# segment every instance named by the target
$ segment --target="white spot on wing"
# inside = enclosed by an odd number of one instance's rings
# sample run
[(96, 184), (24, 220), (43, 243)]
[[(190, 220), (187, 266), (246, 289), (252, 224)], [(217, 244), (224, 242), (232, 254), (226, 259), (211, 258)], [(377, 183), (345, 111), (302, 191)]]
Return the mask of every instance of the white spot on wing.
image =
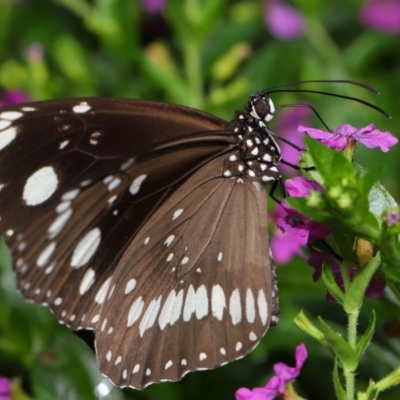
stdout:
[(1, 150), (10, 144), (16, 137), (17, 132), (15, 128), (11, 127), (11, 128), (5, 130), (0, 133), (0, 150)]
[(110, 192), (114, 190), (114, 189), (118, 187), (121, 182), (121, 179), (117, 177), (113, 179), (108, 185), (108, 189)]
[(224, 308), (226, 307), (226, 302), (224, 292), (221, 286), (219, 285), (214, 285), (212, 289), (212, 298), (211, 302), (212, 306), (212, 313), (214, 317), (221, 321), (223, 317)]
[(181, 365), (186, 366), (187, 364), (187, 360), (186, 359), (182, 359), (181, 361)]
[(199, 358), (200, 361), (202, 361), (206, 359), (207, 357), (206, 353), (202, 353), (204, 352), (200, 353)]
[(172, 360), (169, 360), (165, 365), (165, 370), (166, 370), (172, 366), (173, 364)]
[(264, 292), (261, 288), (259, 291), (258, 300), (258, 306), (260, 318), (263, 325), (266, 325), (268, 318), (268, 306)]
[(106, 355), (106, 360), (109, 362), (111, 360), (112, 356), (112, 352), (110, 351), (108, 351)]
[(191, 319), (192, 314), (195, 312), (196, 308), (196, 293), (193, 286), (194, 285), (190, 285), (186, 295), (183, 316), (184, 321), (187, 322)]
[(242, 343), (241, 342), (237, 342), (235, 347), (236, 351), (240, 351), (242, 348)]
[(171, 244), (175, 237), (175, 235), (170, 235), (166, 240), (164, 243), (167, 247)]
[(219, 262), (221, 261), (223, 257), (223, 253), (221, 252), (220, 251), (217, 258)]
[(174, 220), (178, 218), (182, 213), (184, 211), (183, 209), (179, 209), (174, 212), (172, 220)]
[(4, 120), (0, 120), (0, 131), (4, 129), (9, 127), (11, 125), (11, 121)]
[(62, 230), (72, 214), (72, 209), (68, 209), (63, 213), (56, 218), (53, 222), (48, 229), (49, 238), (52, 239), (58, 235)]
[(249, 337), (250, 340), (253, 341), (257, 340), (257, 337), (255, 333), (254, 332), (250, 332)]
[(122, 164), (121, 163), (120, 170), (122, 171), (126, 170), (128, 168), (132, 165), (133, 165), (133, 164), (135, 160), (135, 158), (130, 158), (127, 160)]
[(73, 107), (72, 108), (73, 112), (78, 113), (84, 113), (90, 110), (91, 108), (88, 104), (87, 102), (81, 102), (81, 103)]
[(140, 369), (140, 365), (138, 364), (136, 364), (133, 369), (132, 371), (132, 375), (133, 374), (137, 373)]
[(255, 320), (255, 303), (253, 294), (250, 288), (248, 288), (246, 294), (246, 316), (249, 323), (253, 323)]
[(197, 289), (196, 294), (196, 298), (195, 302), (196, 306), (195, 305), (196, 311), (196, 315), (197, 319), (200, 319), (204, 317), (208, 314), (208, 302), (207, 291), (205, 285), (202, 285)]
[(130, 186), (129, 188), (129, 192), (133, 195), (135, 195), (139, 192), (141, 185), (143, 182), (147, 177), (147, 175), (145, 174), (143, 174), (134, 179), (134, 180)]
[(137, 282), (136, 279), (130, 279), (127, 283), (125, 290), (125, 295), (131, 292), (135, 287)]
[(145, 331), (153, 326), (160, 308), (162, 296), (157, 297), (159, 298), (154, 298), (150, 303), (145, 312), (140, 323), (139, 328), (139, 332), (142, 337)]
[(95, 302), (102, 305), (106, 297), (107, 292), (112, 280), (112, 276), (111, 276), (104, 282), (96, 294), (95, 298)]
[(76, 189), (71, 190), (63, 194), (61, 198), (64, 201), (71, 200), (75, 199), (80, 192), (80, 189), (76, 188)]
[(39, 267), (43, 267), (48, 262), (56, 247), (56, 242), (51, 242), (51, 243), (47, 245), (45, 249), (42, 251), (37, 259), (36, 264)]
[(135, 300), (130, 308), (128, 316), (128, 319), (127, 326), (130, 327), (137, 321), (141, 314), (143, 310), (144, 306), (144, 302), (141, 297), (140, 297)]
[(169, 322), (172, 325), (178, 320), (181, 312), (183, 300), (183, 289), (176, 295), (175, 290), (172, 290), (168, 296), (161, 311), (159, 319), (159, 326), (162, 331)]
[(75, 268), (79, 268), (86, 264), (89, 261), (96, 251), (101, 241), (101, 233), (100, 229), (96, 227), (87, 232), (83, 238), (82, 238), (74, 249), (71, 261), (71, 266)]
[(0, 114), (0, 118), (3, 119), (12, 121), (21, 118), (23, 115), (24, 114), (18, 111), (6, 111), (1, 113)]
[(49, 166), (41, 168), (31, 175), (27, 180), (24, 187), (23, 194), (23, 198), (27, 205), (34, 206), (42, 203), (51, 197), (56, 190), (58, 185), (58, 178), (55, 172), (53, 167)]
[(230, 300), (229, 309), (232, 320), (233, 325), (234, 325), (238, 324), (241, 320), (242, 314), (241, 309), (240, 294), (238, 289), (235, 289), (232, 293)]
[(80, 294), (82, 295), (86, 293), (90, 288), (93, 284), (95, 280), (95, 271), (91, 268), (89, 269), (88, 269), (82, 279), (79, 289)]

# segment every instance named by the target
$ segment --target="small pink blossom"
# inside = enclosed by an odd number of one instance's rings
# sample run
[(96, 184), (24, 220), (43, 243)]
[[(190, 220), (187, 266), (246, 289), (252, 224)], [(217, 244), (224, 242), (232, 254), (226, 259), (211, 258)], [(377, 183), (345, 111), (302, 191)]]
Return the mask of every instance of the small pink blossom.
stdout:
[[(300, 147), (304, 147), (303, 137), (304, 136), (298, 133), (297, 129), (300, 124), (306, 125), (310, 119), (311, 111), (308, 107), (292, 107), (279, 114), (276, 120), (275, 131), (282, 137), (294, 144)], [(280, 144), (280, 149), (282, 153), (282, 157), (285, 161), (294, 165), (298, 165), (299, 150), (282, 141)], [(289, 173), (294, 172), (293, 168), (284, 164), (280, 164), (280, 170)]]
[(307, 357), (307, 350), (304, 344), (300, 344), (296, 349), (295, 357), (296, 363), (296, 367), (290, 367), (283, 363), (276, 363), (273, 367), (275, 374), (268, 382), (265, 387), (261, 387), (250, 390), (246, 388), (240, 388), (236, 393), (236, 400), (273, 400), (276, 396), (285, 394), (285, 388), (286, 384), (298, 377), (301, 371), (301, 369)]
[(304, 35), (305, 27), (305, 20), (302, 13), (282, 0), (271, 0), (267, 2), (264, 13), (264, 19), (267, 27), (272, 34), (277, 38), (281, 40), (289, 40), (298, 38)]
[(163, 12), (166, 6), (166, 0), (141, 0), (141, 5), (142, 7), (147, 13), (152, 14), (158, 14)]
[[(314, 221), (295, 210), (283, 202), (271, 215), (276, 222), (277, 228), (271, 241), (271, 248), (276, 262), (284, 264), (288, 262), (296, 255), (303, 257), (306, 256), (301, 248), (313, 241), (325, 238), (332, 230)], [(285, 187), (291, 197), (304, 197), (308, 195), (311, 190), (322, 191), (322, 187), (316, 182), (300, 177), (296, 177), (285, 181)]]
[(12, 400), (11, 395), (11, 380), (8, 378), (4, 377), (0, 377), (0, 400)]
[(9, 104), (14, 104), (21, 103), (29, 101), (29, 97), (25, 92), (18, 90), (6, 90), (0, 98), (0, 106), (1, 106)]
[(375, 124), (372, 123), (362, 128), (358, 129), (348, 124), (339, 125), (336, 132), (328, 132), (313, 128), (300, 125), (298, 128), (299, 132), (308, 134), (311, 137), (318, 140), (323, 144), (338, 151), (342, 151), (347, 145), (353, 145), (354, 147), (355, 142), (360, 142), (369, 148), (374, 148), (379, 147), (383, 152), (387, 152), (389, 148), (395, 145), (399, 140), (388, 131), (382, 132), (375, 128)]
[(365, 3), (360, 12), (360, 18), (364, 25), (378, 31), (392, 34), (396, 34), (400, 33), (400, 0), (370, 0)]

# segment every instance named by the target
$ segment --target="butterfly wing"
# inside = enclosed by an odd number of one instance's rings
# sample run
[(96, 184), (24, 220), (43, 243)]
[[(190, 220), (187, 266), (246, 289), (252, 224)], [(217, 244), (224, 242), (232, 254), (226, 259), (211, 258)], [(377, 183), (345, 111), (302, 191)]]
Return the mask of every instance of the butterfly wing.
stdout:
[[(161, 380), (178, 380), (189, 371), (214, 368), (245, 355), (261, 340), (277, 310), (272, 298), (273, 275), (267, 248), (266, 193), (263, 186), (251, 180), (221, 178), (225, 156), (210, 161), (181, 186), (154, 214), (145, 224), (126, 250), (111, 280), (110, 289), (100, 314), (100, 321), (96, 334), (96, 348), (101, 371), (119, 386), (143, 387)], [(119, 304), (119, 312), (115, 312), (115, 304)]]

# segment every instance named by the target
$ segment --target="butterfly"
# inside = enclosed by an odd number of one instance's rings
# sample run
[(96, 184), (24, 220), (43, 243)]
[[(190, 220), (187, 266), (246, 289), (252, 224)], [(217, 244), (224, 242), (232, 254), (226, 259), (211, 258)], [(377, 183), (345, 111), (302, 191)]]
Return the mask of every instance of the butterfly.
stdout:
[(264, 91), (250, 97), (245, 108), (230, 122), (188, 107), (140, 100), (85, 98), (28, 103), (0, 107), (0, 229), (13, 255), (19, 290), (24, 298), (49, 307), (57, 319), (74, 330), (94, 330), (97, 357), (101, 372), (117, 386), (141, 389), (152, 383), (168, 380), (177, 381), (190, 371), (215, 368), (246, 355), (258, 344), (269, 327), (279, 320), (278, 292), (273, 259), (269, 249), (265, 185), (283, 183), (278, 167), (283, 157), (275, 136), (267, 127), (277, 110), (268, 93)]

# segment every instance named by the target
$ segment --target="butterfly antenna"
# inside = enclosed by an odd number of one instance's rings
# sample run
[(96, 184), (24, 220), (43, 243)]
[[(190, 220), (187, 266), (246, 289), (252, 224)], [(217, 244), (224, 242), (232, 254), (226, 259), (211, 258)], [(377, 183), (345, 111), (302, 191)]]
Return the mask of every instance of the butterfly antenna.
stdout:
[(279, 87), (288, 86), (292, 86), (301, 84), (312, 83), (341, 83), (348, 84), (361, 87), (376, 94), (380, 94), (377, 90), (370, 86), (363, 83), (350, 80), (299, 80), (301, 81), (296, 81), (285, 83), (274, 85), (269, 87), (265, 89), (262, 93), (269, 93), (270, 89), (273, 89)]
[(292, 92), (309, 93), (319, 94), (351, 100), (362, 104), (367, 106), (368, 107), (373, 109), (384, 115), (391, 120), (391, 116), (386, 111), (379, 107), (373, 104), (358, 98), (329, 92), (313, 90), (303, 89), (276, 89), (278, 90), (274, 90), (266, 92), (261, 93), (270, 95), (268, 94), (279, 92), (289, 92), (294, 93)]
[(328, 131), (332, 132), (332, 131), (325, 122), (317, 111), (312, 105), (303, 103), (295, 103), (293, 104), (289, 104), (279, 105), (275, 106), (276, 109), (283, 108), (284, 108), (305, 107), (311, 109), (323, 125)]

